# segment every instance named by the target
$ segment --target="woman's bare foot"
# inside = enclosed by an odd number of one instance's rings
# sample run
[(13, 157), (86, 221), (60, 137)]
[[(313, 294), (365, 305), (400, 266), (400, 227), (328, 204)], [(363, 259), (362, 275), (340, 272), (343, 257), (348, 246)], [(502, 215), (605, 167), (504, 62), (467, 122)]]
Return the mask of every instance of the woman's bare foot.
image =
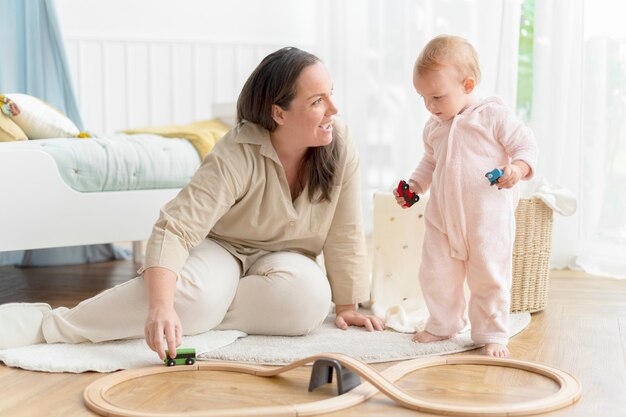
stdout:
[(435, 342), (452, 338), (452, 336), (440, 336), (434, 335), (424, 330), (423, 330), (416, 332), (416, 333), (412, 339), (414, 342), (425, 343)]
[(487, 343), (484, 348), (485, 356), (496, 357), (505, 358), (509, 356), (509, 352), (507, 346), (501, 344), (493, 343)]

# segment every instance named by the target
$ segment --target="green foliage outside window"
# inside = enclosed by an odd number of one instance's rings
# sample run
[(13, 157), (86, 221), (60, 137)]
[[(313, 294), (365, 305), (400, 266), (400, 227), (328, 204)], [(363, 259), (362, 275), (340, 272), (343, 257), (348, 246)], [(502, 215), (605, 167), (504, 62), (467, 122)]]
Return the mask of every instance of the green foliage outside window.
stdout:
[(520, 118), (526, 122), (530, 121), (532, 113), (533, 83), (533, 57), (534, 35), (534, 22), (535, 0), (524, 0), (522, 4), (519, 43), (518, 68), (517, 103), (517, 112)]

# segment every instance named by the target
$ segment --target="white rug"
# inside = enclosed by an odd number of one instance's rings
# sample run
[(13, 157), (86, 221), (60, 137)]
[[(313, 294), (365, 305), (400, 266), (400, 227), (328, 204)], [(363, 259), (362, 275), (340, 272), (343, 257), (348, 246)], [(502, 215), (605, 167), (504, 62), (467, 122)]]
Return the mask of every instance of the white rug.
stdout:
[[(163, 363), (154, 352), (149, 349), (144, 339), (128, 340), (97, 343), (63, 344), (40, 344), (23, 347), (0, 350), (0, 360), (8, 366), (37, 371), (78, 373), (91, 371), (100, 372), (110, 372), (122, 369), (139, 368)], [(206, 352), (230, 344), (240, 337), (246, 337), (246, 332), (229, 331), (210, 331), (199, 335), (183, 337), (182, 347), (195, 347), (197, 352)]]
[[(184, 337), (182, 347), (195, 347), (201, 360), (224, 360), (266, 364), (285, 364), (315, 354), (327, 352), (343, 353), (370, 363), (447, 354), (478, 348), (470, 339), (468, 331), (453, 339), (427, 344), (412, 343), (412, 334), (400, 333), (390, 330), (382, 332), (368, 332), (360, 328), (350, 328), (344, 331), (334, 327), (334, 316), (329, 316), (321, 328), (309, 335), (296, 337), (262, 336), (250, 336), (238, 331), (210, 331), (200, 335)], [(0, 360), (8, 366), (37, 371), (78, 373), (87, 371), (110, 372), (121, 369), (138, 368), (162, 363), (148, 347), (143, 339), (125, 341), (73, 344), (43, 344), (0, 350)], [(530, 313), (511, 314), (510, 331), (511, 337), (523, 330), (530, 322)]]
[[(221, 360), (273, 365), (287, 364), (312, 355), (326, 352), (343, 353), (368, 363), (373, 363), (449, 354), (474, 349), (480, 346), (471, 341), (469, 331), (459, 334), (455, 338), (427, 344), (416, 343), (412, 341), (413, 334), (387, 330), (383, 332), (368, 332), (360, 328), (352, 327), (345, 331), (334, 327), (334, 315), (328, 317), (320, 329), (306, 336), (294, 337), (264, 336), (248, 336), (239, 340), (232, 344), (198, 355), (201, 360)], [(510, 335), (512, 336), (522, 331), (530, 322), (530, 313), (516, 313), (510, 315)]]

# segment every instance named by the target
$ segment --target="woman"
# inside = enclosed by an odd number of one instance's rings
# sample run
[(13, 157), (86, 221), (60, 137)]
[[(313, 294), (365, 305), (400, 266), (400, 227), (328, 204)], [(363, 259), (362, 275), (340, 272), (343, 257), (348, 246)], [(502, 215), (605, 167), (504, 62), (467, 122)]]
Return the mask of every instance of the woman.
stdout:
[[(36, 343), (99, 341), (140, 337), (143, 331), (148, 345), (164, 360), (166, 346), (173, 356), (183, 334), (197, 334), (213, 329), (236, 329), (252, 334), (281, 335), (303, 335), (317, 328), (328, 314), (332, 299), (336, 306), (336, 326), (344, 330), (351, 325), (363, 326), (368, 330), (382, 330), (384, 326), (380, 319), (358, 313), (357, 304), (369, 298), (365, 247), (362, 226), (358, 156), (344, 126), (333, 118), (337, 112), (332, 99), (332, 84), (329, 72), (316, 56), (295, 48), (283, 48), (267, 56), (254, 71), (244, 85), (237, 104), (238, 124), (211, 151), (187, 186), (163, 208), (148, 243), (141, 276), (82, 302), (73, 309), (59, 308), (52, 310), (45, 304), (8, 304), (0, 307), (0, 334), (16, 334), (0, 342), (0, 348)], [(324, 251), (325, 271), (314, 261)]]

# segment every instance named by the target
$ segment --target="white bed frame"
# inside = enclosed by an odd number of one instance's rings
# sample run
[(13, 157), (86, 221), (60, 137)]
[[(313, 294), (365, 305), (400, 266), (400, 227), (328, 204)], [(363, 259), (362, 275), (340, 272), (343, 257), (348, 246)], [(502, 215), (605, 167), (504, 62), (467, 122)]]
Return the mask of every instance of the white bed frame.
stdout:
[[(162, 206), (176, 195), (181, 188), (106, 192), (78, 192), (65, 183), (52, 156), (38, 148), (28, 149), (21, 147), (4, 146), (0, 142), (0, 251), (22, 250), (128, 241), (132, 241), (135, 261), (141, 260), (140, 242), (148, 238)], [(212, 106), (213, 115), (230, 125), (234, 124), (235, 103), (219, 103)]]
[[(169, 40), (148, 38), (95, 38), (91, 36), (73, 35), (66, 38), (68, 59), (74, 74), (75, 86), (85, 124), (92, 132), (112, 132), (123, 129), (151, 125), (179, 124), (218, 116), (227, 123), (233, 123), (237, 96), (246, 78), (263, 56), (283, 45), (253, 39), (248, 43), (236, 43), (219, 40)], [(132, 241), (136, 260), (140, 241), (148, 238), (161, 206), (176, 195), (179, 189), (83, 193), (71, 189), (63, 180), (52, 157), (43, 151), (26, 149), (20, 146), (4, 146), (0, 142), (0, 251), (20, 250), (128, 241)], [(307, 49), (311, 45), (297, 45)]]
[[(22, 147), (4, 146), (0, 142), (0, 252), (5, 251), (34, 249), (129, 241), (133, 242), (133, 255), (136, 262), (140, 261), (142, 255), (141, 242), (149, 237), (154, 223), (158, 217), (160, 208), (177, 194), (181, 188), (105, 192), (80, 192), (73, 189), (64, 181), (52, 156), (37, 148), (29, 149)], [(219, 103), (212, 106), (213, 115), (222, 119), (228, 124), (234, 124), (234, 103)]]
[(72, 189), (63, 181), (53, 157), (41, 150), (3, 150), (0, 143), (0, 251), (18, 250), (128, 241), (141, 241), (147, 238), (163, 204), (176, 195), (178, 189), (82, 193)]

